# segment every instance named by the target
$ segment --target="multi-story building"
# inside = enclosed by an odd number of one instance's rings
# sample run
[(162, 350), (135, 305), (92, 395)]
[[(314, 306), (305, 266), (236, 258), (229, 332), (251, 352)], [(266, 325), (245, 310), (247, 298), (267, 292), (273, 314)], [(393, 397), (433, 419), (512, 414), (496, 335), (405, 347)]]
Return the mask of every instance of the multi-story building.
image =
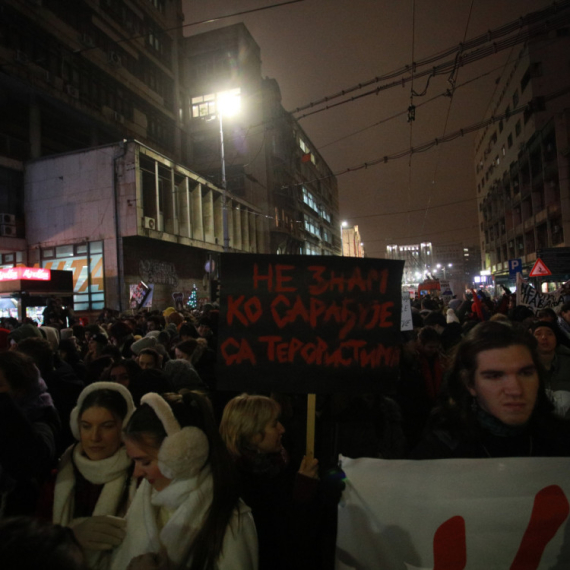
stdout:
[(358, 225), (354, 225), (353, 227), (348, 226), (347, 222), (342, 222), (341, 226), (342, 246), (342, 255), (344, 256), (365, 258), (364, 244), (358, 229)]
[(480, 273), (480, 259), (481, 255), (479, 246), (467, 245), (461, 242), (456, 242), (452, 243), (433, 245), (433, 258), (432, 273), (439, 277), (445, 276), (446, 280), (451, 280), (470, 288), (474, 282), (474, 277)]
[(404, 270), (402, 279), (404, 284), (416, 284), (424, 280), (426, 274), (431, 272), (433, 261), (433, 250), (431, 242), (427, 242), (419, 244), (409, 244), (405, 245), (391, 244), (387, 246), (386, 259), (399, 259), (405, 261)]
[(553, 29), (546, 38), (532, 41), (519, 52), (515, 62), (508, 67), (498, 83), (497, 92), (489, 111), (492, 116), (503, 116), (488, 126), (477, 140), (475, 165), (479, 214), (481, 252), (483, 269), (490, 270), (498, 283), (508, 280), (508, 260), (521, 258), (525, 269), (531, 268), (536, 259), (536, 252), (542, 248), (568, 246), (570, 239), (570, 192), (568, 163), (570, 152), (570, 92), (567, 72), (562, 72), (570, 63), (570, 36), (568, 28)]
[[(142, 279), (155, 284), (157, 304), (169, 301), (171, 294), (203, 281), (206, 261), (224, 249), (224, 238), (229, 238), (229, 250), (238, 252), (341, 253), (336, 180), (299, 125), (281, 108), (278, 84), (261, 76), (260, 50), (243, 25), (185, 39), (182, 35), (183, 12), (181, 0), (5, 0), (1, 7), (0, 42), (0, 265), (29, 264), (73, 269), (77, 309), (98, 309), (106, 305), (125, 309), (131, 285)], [(221, 187), (220, 120), (208, 95), (239, 88), (244, 114), (233, 121), (224, 119), (227, 192)], [(156, 271), (146, 271), (149, 258), (175, 264)], [(224, 73), (210, 75), (210, 68)], [(175, 272), (179, 279), (164, 276)]]
[[(192, 113), (190, 124), (193, 140), (193, 168), (207, 179), (220, 182), (220, 131), (224, 135), (227, 184), (233, 194), (257, 206), (268, 215), (263, 222), (268, 231), (267, 251), (274, 253), (296, 253), (329, 255), (341, 253), (341, 244), (338, 193), (336, 178), (303, 129), (283, 108), (278, 84), (274, 79), (264, 78), (261, 72), (260, 48), (243, 24), (235, 25), (185, 38), (183, 48), (185, 60), (183, 85), (187, 92)], [(218, 120), (219, 100), (229, 96), (239, 103), (239, 111), (231, 118), (223, 118), (222, 129)]]

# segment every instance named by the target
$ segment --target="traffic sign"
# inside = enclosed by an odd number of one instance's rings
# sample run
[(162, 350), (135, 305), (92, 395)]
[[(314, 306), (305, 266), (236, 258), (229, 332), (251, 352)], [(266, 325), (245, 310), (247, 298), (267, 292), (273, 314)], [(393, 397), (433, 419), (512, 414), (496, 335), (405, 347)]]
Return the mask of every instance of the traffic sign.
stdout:
[(552, 275), (551, 271), (548, 268), (540, 258), (536, 260), (536, 261), (529, 275), (531, 277), (540, 277)]
[(523, 259), (520, 258), (516, 259), (512, 259), (508, 261), (509, 272), (509, 276), (511, 279), (515, 279), (517, 273), (522, 273), (522, 260)]

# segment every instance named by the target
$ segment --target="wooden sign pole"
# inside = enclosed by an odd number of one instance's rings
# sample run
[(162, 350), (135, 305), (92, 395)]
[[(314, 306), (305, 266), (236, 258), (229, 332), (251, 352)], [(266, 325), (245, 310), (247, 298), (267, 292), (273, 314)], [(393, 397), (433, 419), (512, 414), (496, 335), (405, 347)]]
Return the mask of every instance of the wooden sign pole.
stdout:
[(306, 444), (306, 458), (309, 460), (314, 458), (315, 423), (316, 398), (316, 394), (307, 394), (307, 421)]

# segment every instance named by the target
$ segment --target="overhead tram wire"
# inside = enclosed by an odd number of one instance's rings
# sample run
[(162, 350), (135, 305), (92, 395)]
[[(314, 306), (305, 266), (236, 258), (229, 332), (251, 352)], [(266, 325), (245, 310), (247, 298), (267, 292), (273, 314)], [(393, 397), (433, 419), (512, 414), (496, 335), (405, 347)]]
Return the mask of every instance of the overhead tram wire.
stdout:
[[(475, 62), (521, 43), (545, 34), (552, 29), (570, 24), (570, 14), (563, 14), (554, 21), (550, 20), (543, 22), (545, 26), (536, 26), (527, 30), (523, 33), (475, 50), (452, 60), (447, 61), (439, 65), (414, 74), (415, 79), (428, 76), (444, 75), (453, 71), (457, 66), (461, 67)], [(335, 95), (327, 97), (291, 111), (292, 115), (307, 109), (313, 109), (312, 111), (296, 117), (297, 120), (337, 107), (346, 103), (353, 102), (369, 95), (377, 95), (381, 92), (394, 87), (403, 87), (407, 83), (411, 81), (411, 77), (401, 77), (403, 75), (410, 72), (410, 66), (406, 66), (397, 71), (374, 79), (374, 80), (362, 83), (355, 87), (343, 91)], [(379, 82), (394, 78), (400, 77), (397, 81), (393, 81), (366, 92), (318, 109), (313, 108), (317, 106)], [(563, 8), (570, 7), (570, 0), (565, 0), (564, 5), (569, 4)], [(415, 69), (424, 64), (416, 62)], [(466, 49), (464, 45), (460, 44), (461, 48)]]
[[(570, 8), (570, 0), (562, 0), (542, 10), (532, 12), (520, 18), (456, 46), (451, 47), (436, 54), (427, 57), (415, 63), (416, 69), (435, 62), (454, 53), (467, 51), (496, 39), (513, 33), (523, 27), (539, 23), (548, 18)], [(374, 84), (409, 73), (411, 67), (406, 66), (364, 82), (335, 94), (323, 98), (292, 110), (291, 113), (295, 114), (304, 110), (309, 109)], [(422, 73), (422, 77), (430, 73)]]
[[(372, 161), (368, 162), (336, 172), (329, 176), (318, 177), (301, 183), (297, 183), (283, 186), (282, 189), (298, 186), (304, 184), (328, 179), (332, 176), (336, 177), (361, 170), (394, 160), (403, 158), (411, 154), (415, 154), (428, 151), (435, 146), (446, 143), (474, 132), (501, 120), (521, 113), (525, 111), (532, 111), (532, 101), (527, 104), (510, 111), (489, 118), (454, 132), (441, 138), (437, 138), (429, 142), (388, 155), (379, 158)], [(547, 102), (570, 92), (569, 86), (545, 97), (542, 99)]]
[[(456, 81), (459, 74), (459, 67), (457, 64), (456, 66), (448, 78), (448, 82), (451, 87), (449, 91), (449, 100), (443, 128), (442, 136), (445, 136), (447, 129), (456, 86)], [(428, 197), (428, 203), (425, 210), (420, 233), (422, 233), (424, 229), (430, 209), (431, 201), (433, 197), (433, 192), (437, 177), (441, 154), (441, 147), (439, 147), (437, 153), (434, 169), (434, 173), (432, 177), (432, 181)], [(465, 43), (466, 38), (473, 7), (474, 0), (471, 1), (462, 43)], [(458, 62), (461, 52), (458, 52), (457, 57)], [(426, 91), (428, 86), (426, 84)]]

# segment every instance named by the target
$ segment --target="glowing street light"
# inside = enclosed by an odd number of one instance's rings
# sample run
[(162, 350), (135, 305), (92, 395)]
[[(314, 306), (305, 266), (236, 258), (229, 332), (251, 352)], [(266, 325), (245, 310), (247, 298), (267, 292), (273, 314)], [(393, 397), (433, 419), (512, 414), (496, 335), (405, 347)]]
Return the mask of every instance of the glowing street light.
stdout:
[(220, 132), (221, 156), (222, 178), (223, 202), (222, 212), (223, 232), (223, 251), (228, 253), (230, 240), (229, 235), (228, 221), (227, 202), (227, 187), (225, 161), (224, 149), (223, 116), (230, 117), (238, 113), (241, 109), (240, 89), (233, 89), (235, 90), (217, 93), (217, 113), (219, 118)]

